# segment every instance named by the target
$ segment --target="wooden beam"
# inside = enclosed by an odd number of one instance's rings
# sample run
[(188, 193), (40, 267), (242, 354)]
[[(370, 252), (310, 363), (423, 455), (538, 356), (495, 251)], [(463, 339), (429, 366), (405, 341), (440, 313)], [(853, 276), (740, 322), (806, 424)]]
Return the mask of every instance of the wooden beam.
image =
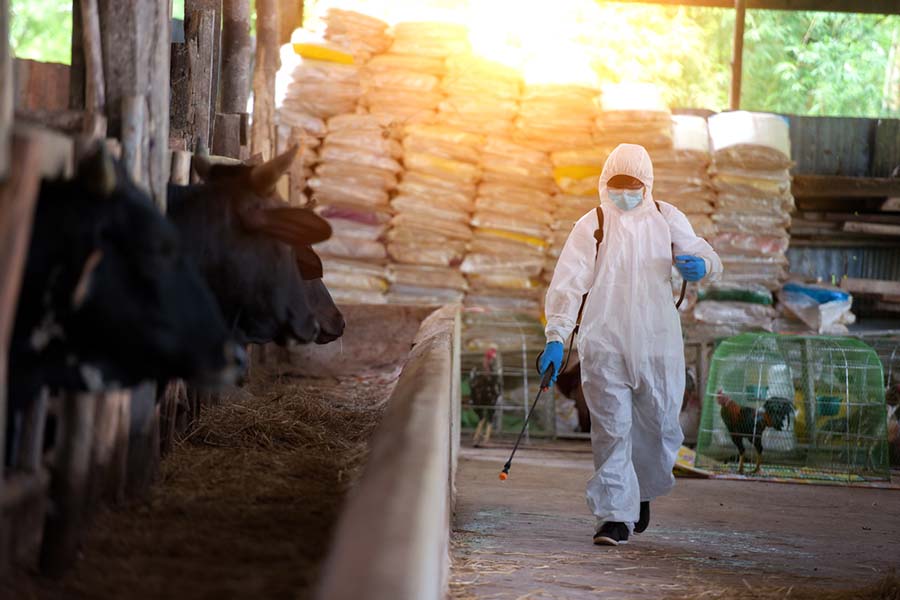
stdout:
[(797, 175), (793, 177), (792, 188), (792, 193), (797, 198), (813, 197), (818, 198), (880, 198), (900, 196), (900, 178), (872, 178), (814, 175)]
[(746, 0), (734, 0), (735, 14), (735, 21), (733, 45), (732, 72), (730, 99), (730, 106), (732, 110), (739, 110), (741, 97), (743, 48), (746, 11)]
[(105, 109), (105, 90), (99, 12), (97, 0), (81, 0), (80, 5), (81, 28), (85, 65), (85, 107), (89, 112), (102, 114)]
[(239, 113), (246, 112), (250, 87), (250, 19), (249, 0), (224, 0), (223, 6), (222, 53), (222, 74), (220, 90), (219, 113)]
[(188, 109), (188, 150), (196, 150), (194, 146), (199, 138), (206, 148), (210, 147), (212, 143), (214, 108), (216, 101), (216, 83), (217, 79), (216, 56), (219, 26), (215, 23), (216, 13), (210, 9), (192, 13), (186, 33), (187, 37), (190, 84), (190, 97)]
[(845, 222), (843, 228), (844, 232), (862, 233), (880, 236), (900, 236), (900, 225), (896, 225), (875, 223), (853, 222)]
[[(747, 9), (759, 9), (793, 11), (813, 11), (836, 12), (867, 14), (900, 14), (900, 0), (747, 0)], [(619, 3), (633, 3), (663, 5), (712, 7), (723, 8), (732, 8), (734, 4), (733, 0), (612, 0)]]
[(841, 281), (840, 287), (845, 290), (853, 294), (868, 295), (891, 296), (900, 295), (900, 282), (883, 280), (850, 278), (846, 278)]
[(231, 158), (239, 159), (241, 151), (240, 134), (241, 114), (226, 114), (218, 113), (215, 119), (215, 127), (216, 131), (212, 151), (213, 155), (223, 156)]
[(166, 193), (169, 177), (170, 160), (168, 147), (170, 100), (169, 96), (171, 20), (171, 0), (144, 0), (150, 14), (147, 22), (149, 55), (146, 95), (148, 111), (143, 143), (145, 147), (148, 179), (147, 183), (155, 204), (164, 214), (166, 209)]
[(900, 212), (900, 197), (891, 197), (884, 201), (880, 208), (881, 211), (886, 212)]

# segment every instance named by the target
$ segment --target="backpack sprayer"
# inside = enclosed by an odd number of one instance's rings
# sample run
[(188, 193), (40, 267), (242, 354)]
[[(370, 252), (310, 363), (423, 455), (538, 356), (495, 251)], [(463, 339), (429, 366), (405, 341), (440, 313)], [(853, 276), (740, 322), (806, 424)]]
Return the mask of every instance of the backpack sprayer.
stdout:
[[(521, 430), (518, 436), (513, 449), (499, 476), (500, 481), (507, 481), (514, 456), (533, 412), (542, 394), (550, 388), (550, 383), (554, 374), (551, 365), (542, 376), (540, 387), (526, 416)], [(583, 311), (588, 294), (583, 295), (573, 332), (570, 339), (564, 362), (560, 368), (559, 373), (566, 371), (570, 359), (575, 338), (579, 330)], [(595, 260), (599, 253), (599, 248), (603, 238), (603, 225), (604, 221), (602, 209), (597, 206), (598, 227), (594, 234), (596, 242), (596, 249)], [(680, 308), (685, 298), (688, 281), (683, 279), (679, 298), (676, 304), (676, 309)], [(540, 359), (543, 354), (543, 350), (536, 359), (536, 368), (540, 374)]]

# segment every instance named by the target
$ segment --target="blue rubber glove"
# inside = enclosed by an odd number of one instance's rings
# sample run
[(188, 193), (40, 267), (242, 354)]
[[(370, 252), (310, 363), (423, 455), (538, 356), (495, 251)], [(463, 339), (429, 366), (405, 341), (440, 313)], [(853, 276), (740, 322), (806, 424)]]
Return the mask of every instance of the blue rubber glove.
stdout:
[(563, 343), (556, 341), (547, 343), (539, 361), (539, 372), (542, 376), (552, 364), (553, 370), (553, 374), (550, 383), (552, 386), (556, 381), (562, 364), (563, 356)]
[(705, 262), (702, 258), (691, 255), (681, 255), (676, 257), (675, 263), (676, 267), (683, 278), (689, 282), (696, 282), (701, 280), (707, 274), (707, 270)]

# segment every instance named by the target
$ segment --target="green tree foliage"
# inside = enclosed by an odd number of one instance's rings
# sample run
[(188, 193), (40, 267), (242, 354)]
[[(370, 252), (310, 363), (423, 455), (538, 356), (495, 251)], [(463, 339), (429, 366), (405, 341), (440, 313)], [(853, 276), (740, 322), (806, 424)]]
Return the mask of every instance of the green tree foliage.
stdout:
[[(900, 116), (900, 16), (860, 15), (813, 12), (752, 11), (747, 12), (745, 39), (742, 105), (745, 109), (807, 115), (829, 115), (875, 117)], [(578, 41), (593, 49), (591, 59), (601, 81), (646, 81), (663, 86), (668, 102), (675, 107), (702, 107), (717, 110), (728, 108), (734, 10), (606, 3), (597, 4), (586, 22), (581, 24)], [(17, 56), (47, 61), (70, 62), (71, 0), (11, 0), (11, 43)], [(183, 16), (184, 0), (173, 0), (173, 14), (179, 18)], [(307, 0), (307, 16), (313, 13), (314, 0)]]
[(10, 24), (10, 42), (16, 57), (69, 64), (71, 56), (72, 0), (10, 0), (11, 15)]

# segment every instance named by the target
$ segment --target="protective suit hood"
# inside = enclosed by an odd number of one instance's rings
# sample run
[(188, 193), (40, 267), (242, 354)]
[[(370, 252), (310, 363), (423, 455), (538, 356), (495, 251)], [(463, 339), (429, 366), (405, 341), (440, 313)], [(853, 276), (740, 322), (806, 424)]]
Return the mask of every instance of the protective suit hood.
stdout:
[(608, 157), (604, 165), (599, 182), (598, 191), (601, 203), (611, 203), (607, 191), (608, 181), (616, 175), (626, 175), (639, 180), (645, 185), (644, 205), (652, 203), (653, 171), (652, 163), (648, 152), (643, 146), (632, 144), (619, 144)]

